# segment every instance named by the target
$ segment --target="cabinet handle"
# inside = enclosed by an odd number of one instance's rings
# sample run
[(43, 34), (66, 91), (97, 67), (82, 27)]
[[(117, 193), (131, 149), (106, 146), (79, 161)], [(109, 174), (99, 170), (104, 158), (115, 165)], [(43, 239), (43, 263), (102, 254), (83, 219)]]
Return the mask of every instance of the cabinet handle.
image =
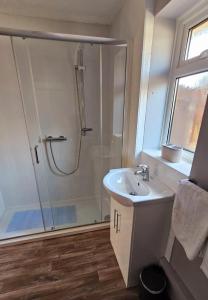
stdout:
[(114, 208), (114, 228), (116, 228), (116, 222), (117, 216), (116, 218), (117, 212), (116, 208), (115, 210)]
[(116, 233), (120, 232), (119, 219), (120, 217), (120, 223), (121, 221), (121, 214), (118, 214), (117, 212), (116, 221)]

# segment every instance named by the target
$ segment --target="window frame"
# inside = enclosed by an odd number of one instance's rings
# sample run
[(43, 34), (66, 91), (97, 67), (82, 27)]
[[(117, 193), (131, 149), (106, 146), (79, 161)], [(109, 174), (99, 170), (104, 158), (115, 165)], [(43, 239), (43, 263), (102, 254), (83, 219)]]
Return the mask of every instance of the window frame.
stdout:
[[(173, 120), (175, 103), (176, 103), (177, 85), (179, 78), (204, 72), (208, 70), (208, 52), (206, 56), (198, 56), (190, 59), (186, 59), (187, 42), (189, 38), (190, 30), (204, 21), (208, 18), (208, 4), (206, 6), (202, 5), (196, 12), (196, 8), (192, 11), (184, 15), (177, 20), (176, 29), (176, 33), (173, 51), (172, 56), (172, 60), (170, 74), (169, 86), (167, 96), (166, 109), (164, 117), (164, 123), (163, 130), (161, 138), (161, 144), (168, 143), (170, 136), (171, 132), (171, 128)], [(191, 163), (192, 159), (193, 161), (194, 152), (188, 150), (184, 150), (184, 159)]]

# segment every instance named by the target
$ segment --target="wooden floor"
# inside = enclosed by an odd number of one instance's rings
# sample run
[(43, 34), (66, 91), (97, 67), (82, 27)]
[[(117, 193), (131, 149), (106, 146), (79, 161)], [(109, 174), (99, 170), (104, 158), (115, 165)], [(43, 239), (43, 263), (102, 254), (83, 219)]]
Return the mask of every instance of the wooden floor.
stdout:
[(69, 299), (78, 300), (131, 300), (138, 299), (137, 288), (129, 290), (126, 289), (113, 251), (109, 239), (109, 230), (101, 230), (72, 236), (40, 241), (19, 245), (0, 248), (0, 299), (17, 300), (40, 299), (44, 300), (48, 299), (53, 300)]

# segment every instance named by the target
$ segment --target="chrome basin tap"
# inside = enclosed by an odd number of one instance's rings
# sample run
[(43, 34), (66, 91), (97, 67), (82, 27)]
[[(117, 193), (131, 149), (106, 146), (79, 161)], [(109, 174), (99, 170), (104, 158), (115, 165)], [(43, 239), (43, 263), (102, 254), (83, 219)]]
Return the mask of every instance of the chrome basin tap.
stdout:
[(149, 166), (144, 164), (141, 164), (136, 167), (139, 169), (135, 171), (135, 175), (141, 175), (143, 179), (143, 181), (149, 181)]

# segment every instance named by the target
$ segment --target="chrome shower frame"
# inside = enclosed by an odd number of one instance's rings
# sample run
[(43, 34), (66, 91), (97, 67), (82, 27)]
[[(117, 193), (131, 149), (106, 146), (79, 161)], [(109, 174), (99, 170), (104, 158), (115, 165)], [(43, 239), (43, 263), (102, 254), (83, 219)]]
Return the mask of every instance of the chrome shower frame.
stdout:
[(110, 45), (127, 47), (127, 42), (124, 40), (118, 40), (113, 38), (97, 37), (78, 35), (59, 33), (46, 32), (36, 31), (32, 31), (16, 29), (4, 28), (0, 28), (0, 35), (11, 36), (21, 37), (24, 38), (30, 38), (39, 39), (52, 40), (70, 42), (90, 43), (95, 44)]

